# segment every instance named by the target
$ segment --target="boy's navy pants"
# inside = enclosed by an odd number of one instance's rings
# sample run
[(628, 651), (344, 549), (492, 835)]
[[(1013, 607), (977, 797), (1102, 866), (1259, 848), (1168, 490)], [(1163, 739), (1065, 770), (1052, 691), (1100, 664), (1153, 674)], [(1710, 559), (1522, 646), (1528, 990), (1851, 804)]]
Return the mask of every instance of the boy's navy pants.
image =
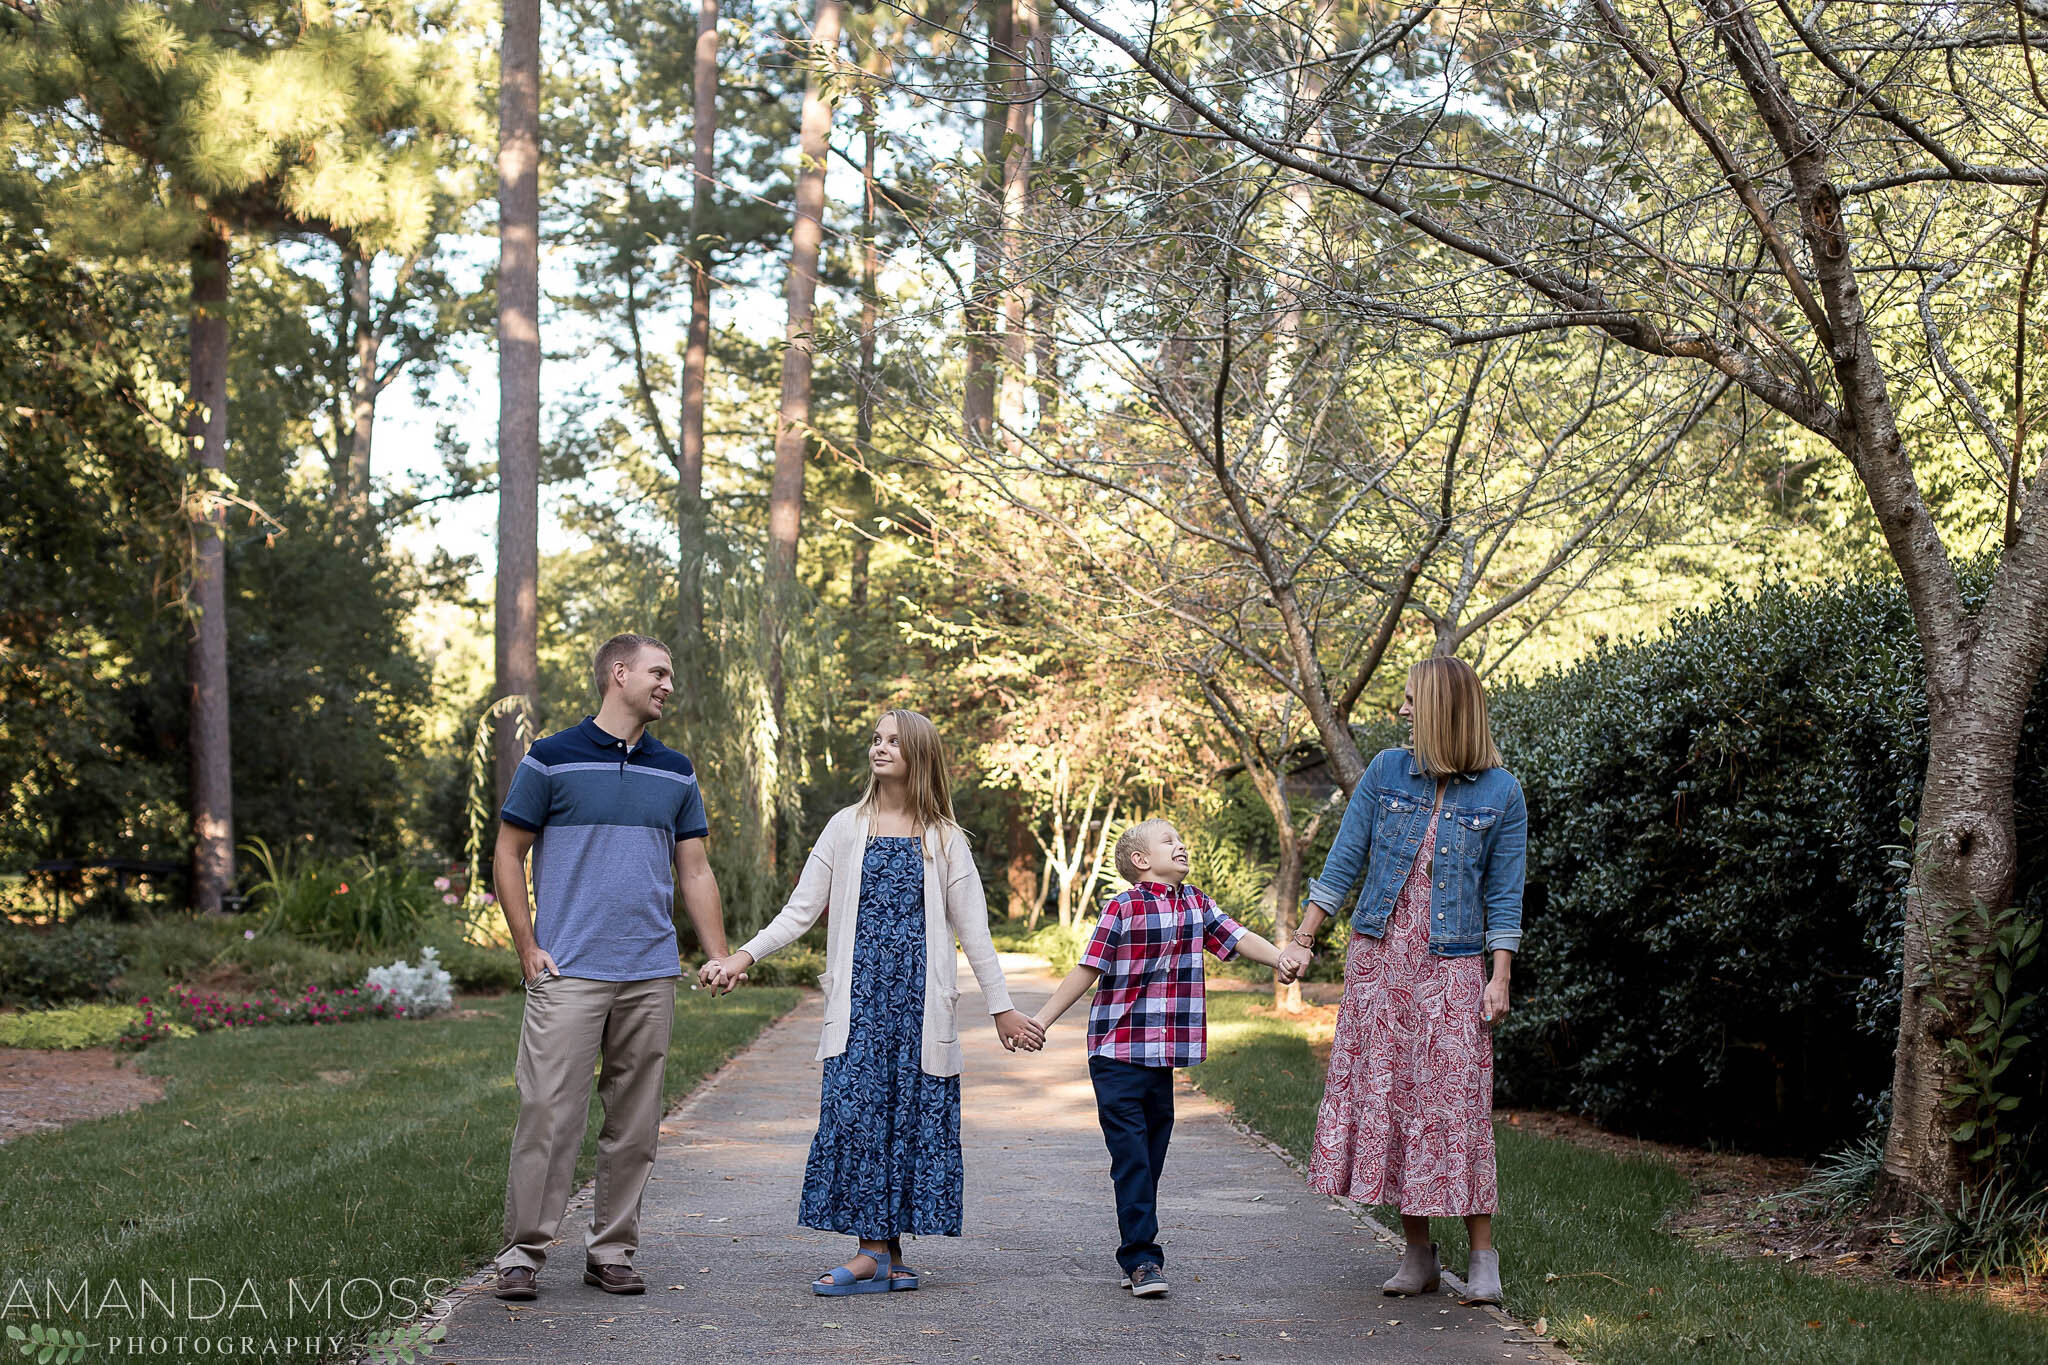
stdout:
[(1101, 1056), (1090, 1056), (1089, 1067), (1097, 1099), (1099, 1118), (1110, 1156), (1121, 1240), (1116, 1259), (1127, 1274), (1145, 1262), (1164, 1267), (1164, 1253), (1158, 1243), (1157, 1190), (1174, 1121), (1173, 1067), (1149, 1066)]

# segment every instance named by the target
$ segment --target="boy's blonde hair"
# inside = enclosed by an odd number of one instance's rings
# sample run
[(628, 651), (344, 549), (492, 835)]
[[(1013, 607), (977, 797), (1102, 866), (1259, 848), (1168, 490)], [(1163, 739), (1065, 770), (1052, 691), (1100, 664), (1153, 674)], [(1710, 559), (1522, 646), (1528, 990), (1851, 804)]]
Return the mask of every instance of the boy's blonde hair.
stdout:
[(1490, 732), (1484, 688), (1474, 668), (1454, 657), (1431, 657), (1416, 663), (1408, 673), (1407, 686), (1413, 704), (1414, 754), (1426, 774), (1435, 777), (1476, 773), (1504, 765)]
[(1125, 829), (1115, 844), (1115, 862), (1118, 873), (1127, 882), (1136, 883), (1139, 878), (1139, 871), (1131, 860), (1150, 832), (1162, 827), (1171, 828), (1171, 823), (1163, 818), (1150, 818), (1133, 824)]

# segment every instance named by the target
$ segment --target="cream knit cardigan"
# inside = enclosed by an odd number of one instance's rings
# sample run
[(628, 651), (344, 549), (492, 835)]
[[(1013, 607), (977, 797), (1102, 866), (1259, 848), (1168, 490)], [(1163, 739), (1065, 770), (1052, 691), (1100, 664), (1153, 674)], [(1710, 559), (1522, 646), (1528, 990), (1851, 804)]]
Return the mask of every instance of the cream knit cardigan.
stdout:
[[(933, 1076), (960, 1075), (963, 1062), (957, 1023), (958, 991), (953, 944), (956, 935), (993, 1016), (1013, 1008), (989, 930), (984, 890), (963, 832), (953, 826), (944, 831), (926, 830), (923, 840), (926, 965), (920, 1069)], [(829, 907), (826, 971), (817, 978), (825, 996), (825, 1016), (817, 1060), (838, 1056), (846, 1050), (850, 1017), (851, 975), (862, 870), (869, 830), (869, 815), (857, 806), (843, 809), (831, 819), (812, 850), (797, 886), (779, 916), (740, 948), (757, 962), (801, 937)]]

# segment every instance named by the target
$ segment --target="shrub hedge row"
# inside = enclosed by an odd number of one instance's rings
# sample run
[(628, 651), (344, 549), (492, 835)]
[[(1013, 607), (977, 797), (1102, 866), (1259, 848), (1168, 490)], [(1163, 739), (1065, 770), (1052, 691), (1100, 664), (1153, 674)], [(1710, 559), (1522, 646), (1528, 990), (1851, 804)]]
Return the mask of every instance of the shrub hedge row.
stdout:
[[(1881, 1113), (1889, 1084), (1898, 1008), (1902, 821), (1915, 813), (1928, 744), (1920, 655), (1902, 588), (1864, 581), (1814, 591), (1772, 587), (1682, 615), (1657, 638), (1602, 650), (1572, 667), (1495, 695), (1495, 736), (1526, 792), (1532, 827), (1525, 937), (1515, 970), (1517, 1006), (1497, 1038), (1500, 1102), (1570, 1107), (1645, 1133), (1815, 1151), (1853, 1136)], [(2038, 916), (2048, 892), (2048, 706), (2037, 696), (2023, 733), (2019, 784), (2022, 905)], [(2004, 1079), (2025, 1127), (2048, 1132), (2048, 1042), (2027, 1050)]]

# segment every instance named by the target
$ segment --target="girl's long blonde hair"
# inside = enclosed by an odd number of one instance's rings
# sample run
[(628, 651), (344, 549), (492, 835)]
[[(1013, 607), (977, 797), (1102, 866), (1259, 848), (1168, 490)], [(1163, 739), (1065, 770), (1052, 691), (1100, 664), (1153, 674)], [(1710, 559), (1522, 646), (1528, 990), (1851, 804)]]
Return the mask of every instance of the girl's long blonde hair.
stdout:
[(1504, 765), (1490, 732), (1484, 687), (1472, 666), (1453, 657), (1431, 657), (1414, 664), (1406, 677), (1413, 708), (1414, 755), (1426, 773), (1434, 777), (1475, 773)]
[[(957, 826), (951, 794), (946, 747), (936, 727), (925, 715), (911, 709), (891, 708), (877, 717), (877, 729), (882, 719), (893, 719), (897, 726), (899, 745), (907, 770), (906, 800), (910, 813), (920, 834), (936, 831), (942, 834)], [(858, 808), (865, 813), (872, 813), (879, 785), (871, 766)]]

